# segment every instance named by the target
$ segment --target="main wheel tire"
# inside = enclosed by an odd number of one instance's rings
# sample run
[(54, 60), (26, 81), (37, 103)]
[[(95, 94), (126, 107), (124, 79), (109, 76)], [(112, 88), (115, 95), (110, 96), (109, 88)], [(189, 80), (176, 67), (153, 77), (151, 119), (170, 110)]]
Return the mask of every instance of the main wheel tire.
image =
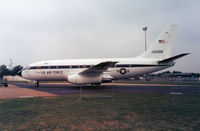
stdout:
[(34, 87), (39, 87), (39, 82), (36, 82), (34, 85)]

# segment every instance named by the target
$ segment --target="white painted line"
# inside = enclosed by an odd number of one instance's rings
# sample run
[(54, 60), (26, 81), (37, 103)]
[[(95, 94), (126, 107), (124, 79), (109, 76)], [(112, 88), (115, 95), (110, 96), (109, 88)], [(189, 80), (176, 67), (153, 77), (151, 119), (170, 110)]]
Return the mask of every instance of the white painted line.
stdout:
[(179, 95), (184, 93), (178, 92), (171, 92), (168, 94), (172, 94)]
[(35, 96), (33, 96), (21, 96), (18, 98), (31, 98)]

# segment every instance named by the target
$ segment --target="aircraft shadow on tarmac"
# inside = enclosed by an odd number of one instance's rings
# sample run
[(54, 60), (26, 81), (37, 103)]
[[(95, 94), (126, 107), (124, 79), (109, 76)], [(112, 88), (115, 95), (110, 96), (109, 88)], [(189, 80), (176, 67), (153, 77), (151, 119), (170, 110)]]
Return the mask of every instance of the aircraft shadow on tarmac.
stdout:
[[(33, 84), (24, 84), (16, 83), (18, 84), (14, 84), (19, 87), (24, 88), (32, 89), (45, 92), (54, 94), (58, 95), (73, 94), (79, 94), (80, 92), (80, 86), (75, 85), (61, 84), (40, 84), (40, 86), (35, 88)], [(86, 93), (112, 93), (114, 87), (115, 88), (117, 87), (107, 85), (103, 85), (101, 86), (81, 86), (81, 92)]]
[[(113, 90), (113, 88), (116, 93), (122, 93), (145, 94), (200, 94), (200, 86), (191, 86), (187, 85), (183, 86), (173, 86), (169, 85), (163, 86), (147, 85), (149, 86), (139, 85), (117, 85), (113, 84), (114, 85), (91, 86), (81, 86), (81, 91), (84, 93), (112, 93)], [(19, 84), (14, 84), (17, 85), (19, 87), (23, 88), (27, 88), (45, 92), (54, 94), (59, 95), (72, 94), (76, 94), (80, 93), (80, 86), (74, 85), (64, 84), (66, 83), (60, 84), (54, 84), (44, 83), (40, 84), (40, 87), (34, 87), (33, 84), (23, 84), (17, 83)]]

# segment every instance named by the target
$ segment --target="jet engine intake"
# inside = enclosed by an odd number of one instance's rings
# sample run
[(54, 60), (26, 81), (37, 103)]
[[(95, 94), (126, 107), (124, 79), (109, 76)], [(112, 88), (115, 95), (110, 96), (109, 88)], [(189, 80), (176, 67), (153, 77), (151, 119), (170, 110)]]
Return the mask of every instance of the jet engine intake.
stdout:
[(72, 74), (74, 75), (69, 75), (68, 78), (68, 82), (75, 84), (88, 84), (97, 83), (101, 83), (102, 81), (102, 77), (100, 76), (85, 76), (78, 74)]

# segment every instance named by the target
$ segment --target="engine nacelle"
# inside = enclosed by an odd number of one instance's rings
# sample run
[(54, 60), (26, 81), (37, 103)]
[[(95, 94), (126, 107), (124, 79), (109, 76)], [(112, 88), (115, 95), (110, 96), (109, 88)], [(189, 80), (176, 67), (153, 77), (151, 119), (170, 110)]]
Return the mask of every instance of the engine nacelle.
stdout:
[(96, 77), (90, 76), (85, 76), (78, 74), (72, 74), (74, 75), (69, 75), (68, 78), (68, 82), (75, 84), (86, 84), (101, 83), (102, 81), (102, 77), (100, 76)]

